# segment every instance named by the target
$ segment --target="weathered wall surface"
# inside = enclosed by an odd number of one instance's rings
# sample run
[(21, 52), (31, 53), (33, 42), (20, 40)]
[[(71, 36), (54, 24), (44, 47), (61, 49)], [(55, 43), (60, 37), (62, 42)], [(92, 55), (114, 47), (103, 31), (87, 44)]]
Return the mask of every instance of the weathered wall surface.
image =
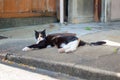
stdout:
[(120, 20), (120, 0), (111, 0), (111, 20)]
[(29, 26), (36, 25), (45, 24), (57, 22), (57, 21), (56, 17), (31, 17), (27, 18), (0, 18), (0, 29), (3, 28), (16, 27), (25, 26)]
[(93, 13), (94, 15), (93, 11), (93, 7), (94, 9), (93, 4), (94, 4), (93, 0), (69, 0), (69, 4), (68, 7), (69, 5), (68, 14), (68, 21), (74, 23), (86, 22), (90, 22), (93, 21)]

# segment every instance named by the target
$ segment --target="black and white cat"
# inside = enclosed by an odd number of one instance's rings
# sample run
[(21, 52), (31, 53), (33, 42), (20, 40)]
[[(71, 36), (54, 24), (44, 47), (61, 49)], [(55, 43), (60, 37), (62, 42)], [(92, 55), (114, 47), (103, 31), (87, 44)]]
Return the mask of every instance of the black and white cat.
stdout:
[(49, 46), (54, 47), (55, 45), (58, 49), (58, 52), (61, 53), (66, 53), (75, 51), (79, 46), (83, 46), (87, 44), (88, 45), (107, 45), (116, 46), (120, 46), (120, 43), (114, 42), (108, 40), (104, 40), (96, 42), (88, 43), (81, 40), (77, 37), (76, 38), (76, 34), (72, 33), (58, 33), (46, 35), (46, 31), (44, 30), (42, 31), (35, 31), (35, 37), (37, 40), (36, 44), (33, 44), (22, 49), (23, 51), (27, 51), (35, 49), (40, 49), (47, 48)]

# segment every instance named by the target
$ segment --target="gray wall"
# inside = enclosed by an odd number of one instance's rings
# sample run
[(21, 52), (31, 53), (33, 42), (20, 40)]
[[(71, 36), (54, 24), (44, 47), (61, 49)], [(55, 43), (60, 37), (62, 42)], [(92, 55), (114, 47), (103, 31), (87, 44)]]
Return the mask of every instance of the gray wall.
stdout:
[(57, 21), (56, 17), (30, 17), (28, 18), (0, 18), (0, 29), (3, 28), (13, 27), (26, 26), (37, 25), (50, 23), (57, 22)]
[(68, 8), (69, 6), (68, 13), (68, 22), (75, 23), (85, 22), (89, 22), (93, 21), (93, 14), (94, 16), (93, 9), (93, 0), (69, 0), (69, 3)]
[(120, 20), (120, 0), (111, 0), (111, 20)]

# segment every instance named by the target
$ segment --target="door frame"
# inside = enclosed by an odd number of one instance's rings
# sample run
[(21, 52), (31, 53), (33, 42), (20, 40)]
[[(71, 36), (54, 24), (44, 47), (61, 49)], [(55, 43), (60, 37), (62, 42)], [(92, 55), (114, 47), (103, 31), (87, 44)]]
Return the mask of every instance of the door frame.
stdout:
[(63, 23), (68, 21), (68, 1), (70, 0), (57, 0), (57, 4), (56, 2), (57, 6), (56, 4), (57, 9), (56, 7), (57, 11), (56, 9), (57, 13), (57, 18), (58, 22)]

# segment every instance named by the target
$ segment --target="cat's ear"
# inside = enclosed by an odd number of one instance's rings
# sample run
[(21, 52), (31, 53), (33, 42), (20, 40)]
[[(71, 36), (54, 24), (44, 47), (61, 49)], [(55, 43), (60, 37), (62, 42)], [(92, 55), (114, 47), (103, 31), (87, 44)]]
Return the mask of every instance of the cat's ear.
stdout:
[(45, 28), (42, 32), (42, 34), (46, 35), (46, 30)]
[(43, 37), (46, 37), (46, 30), (45, 28), (42, 32)]
[(46, 29), (45, 29), (41, 32), (46, 33)]
[(35, 35), (36, 40), (39, 36), (39, 32), (35, 30), (34, 29)]
[(36, 30), (33, 31), (36, 33), (38, 33), (38, 31)]

